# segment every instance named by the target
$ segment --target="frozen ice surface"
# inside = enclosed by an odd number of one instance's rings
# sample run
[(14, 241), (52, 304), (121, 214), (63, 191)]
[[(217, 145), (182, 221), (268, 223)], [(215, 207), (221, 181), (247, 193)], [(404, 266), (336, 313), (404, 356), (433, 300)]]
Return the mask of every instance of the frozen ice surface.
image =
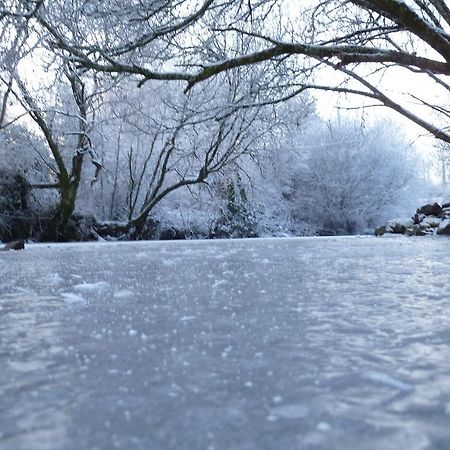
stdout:
[(182, 242), (114, 243), (62, 245), (30, 245), (25, 251), (0, 253), (0, 450), (215, 449), (324, 449), (413, 450), (450, 448), (450, 240), (444, 237), (410, 238), (396, 237), (378, 238), (335, 238)]

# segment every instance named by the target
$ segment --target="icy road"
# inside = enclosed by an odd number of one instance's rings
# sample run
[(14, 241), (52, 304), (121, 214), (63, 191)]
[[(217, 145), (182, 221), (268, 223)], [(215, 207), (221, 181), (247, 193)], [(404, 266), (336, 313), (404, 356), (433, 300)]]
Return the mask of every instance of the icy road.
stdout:
[(375, 449), (386, 450), (450, 449), (450, 240), (446, 238), (350, 238), (48, 245), (30, 245), (25, 251), (0, 253), (0, 450), (169, 449), (216, 450)]

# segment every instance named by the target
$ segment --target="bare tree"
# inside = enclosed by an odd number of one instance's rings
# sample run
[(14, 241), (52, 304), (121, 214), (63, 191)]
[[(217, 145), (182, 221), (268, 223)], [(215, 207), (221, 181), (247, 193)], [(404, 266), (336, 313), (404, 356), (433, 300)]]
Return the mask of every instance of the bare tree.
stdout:
[[(327, 0), (320, 2), (309, 12), (309, 21), (302, 21), (297, 17), (281, 21), (278, 6), (283, 4), (274, 0), (228, 1), (209, 0), (199, 1), (123, 1), (118, 11), (116, 2), (91, 3), (61, 0), (47, 4), (35, 2), (16, 8), (4, 8), (3, 15), (12, 17), (33, 15), (39, 27), (54, 48), (86, 69), (114, 74), (126, 73), (138, 76), (142, 83), (148, 80), (180, 80), (186, 82), (187, 89), (224, 71), (263, 64), (267, 69), (274, 70), (281, 64), (286, 64), (285, 78), (291, 77), (290, 95), (309, 89), (340, 92), (364, 97), (393, 109), (441, 140), (450, 142), (450, 136), (446, 125), (450, 112), (444, 103), (432, 102), (415, 90), (410, 97), (433, 113), (416, 113), (406, 105), (382, 90), (360, 67), (369, 67), (372, 73), (397, 67), (404, 68), (417, 77), (426, 76), (448, 97), (450, 86), (446, 79), (450, 74), (450, 9), (444, 0)], [(338, 83), (320, 84), (310, 77), (320, 67), (330, 67), (342, 75)], [(246, 37), (247, 46), (223, 53), (215, 51), (218, 42), (236, 40), (236, 36)], [(309, 78), (298, 78), (299, 73)]]
[(448, 172), (450, 168), (450, 147), (448, 143), (438, 141), (435, 145), (437, 165), (440, 172), (441, 177), (441, 181), (444, 186), (448, 184)]
[[(110, 106), (114, 122), (112, 129), (120, 140), (121, 151), (116, 150), (110, 154), (115, 169), (110, 181), (113, 185), (111, 195), (115, 200), (123, 197), (123, 192), (126, 187), (126, 219), (128, 223), (124, 228), (124, 233), (130, 231), (135, 238), (140, 237), (147, 221), (156, 206), (171, 193), (182, 188), (190, 189), (197, 185), (206, 184), (212, 175), (222, 173), (228, 165), (235, 163), (243, 157), (257, 153), (266, 135), (271, 132), (270, 122), (266, 120), (264, 108), (242, 108), (237, 111), (215, 107), (215, 102), (205, 108), (206, 98), (210, 97), (211, 89), (207, 90), (201, 95), (184, 96), (175, 94), (171, 100), (172, 88), (165, 92), (156, 86), (152, 89), (148, 86), (138, 94), (132, 92), (117, 90), (109, 94), (118, 96)], [(233, 96), (228, 85), (225, 89), (217, 89), (215, 94), (225, 96)], [(260, 125), (264, 119), (264, 130)]]
[[(71, 112), (69, 107), (64, 111), (59, 111), (54, 108), (39, 105), (34, 95), (29, 89), (26, 84), (17, 74), (13, 74), (14, 86), (10, 80), (8, 86), (22, 106), (40, 129), (51, 155), (51, 159), (41, 156), (46, 161), (46, 165), (53, 173), (56, 178), (54, 182), (35, 184), (30, 188), (39, 189), (58, 189), (60, 199), (53, 218), (46, 233), (48, 238), (59, 240), (64, 234), (67, 224), (75, 209), (77, 194), (81, 178), (84, 155), (89, 154), (95, 167), (95, 177), (96, 179), (102, 166), (97, 160), (91, 144), (89, 134), (91, 125), (89, 119), (89, 110), (91, 106), (92, 97), (87, 93), (85, 83), (77, 70), (67, 63), (64, 67), (64, 76), (69, 84), (72, 100), (75, 105), (75, 111)], [(53, 123), (55, 115), (61, 115), (73, 119), (77, 125), (75, 130), (68, 130), (66, 134), (75, 135), (75, 146), (71, 158), (67, 159), (64, 145), (58, 132)], [(5, 84), (7, 80), (1, 79)]]

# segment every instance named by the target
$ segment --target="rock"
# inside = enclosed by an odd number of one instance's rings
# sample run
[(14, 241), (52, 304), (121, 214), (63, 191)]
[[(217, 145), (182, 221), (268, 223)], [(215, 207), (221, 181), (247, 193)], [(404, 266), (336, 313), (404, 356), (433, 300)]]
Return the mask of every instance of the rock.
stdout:
[(433, 231), (429, 231), (425, 229), (423, 229), (419, 227), (414, 227), (413, 229), (409, 230), (408, 231), (408, 235), (411, 236), (423, 236), (431, 234), (433, 234)]
[(414, 224), (419, 224), (426, 216), (424, 214), (420, 214), (416, 213), (412, 218)]
[(185, 240), (187, 237), (186, 233), (173, 227), (161, 231), (159, 238), (161, 240)]
[(393, 219), (388, 222), (386, 228), (386, 232), (397, 234), (405, 234), (408, 228), (410, 228), (414, 226), (413, 220), (405, 218), (400, 218), (396, 219)]
[(437, 230), (437, 234), (440, 235), (450, 235), (450, 220), (448, 219), (443, 221), (442, 221), (440, 225)]
[(444, 204), (443, 208), (437, 203), (425, 205), (418, 209), (411, 219), (407, 219), (399, 218), (390, 220), (385, 227), (380, 227), (375, 230), (375, 235), (380, 236), (385, 233), (404, 234), (408, 236), (419, 236), (440, 234), (441, 235), (450, 235), (450, 203)]
[[(317, 235), (323, 237), (335, 236), (338, 234), (335, 230), (325, 229), (321, 229), (317, 230)], [(341, 234), (345, 234), (346, 233), (342, 231)]]
[(391, 232), (394, 234), (405, 234), (407, 229), (404, 225), (397, 223), (392, 227), (391, 228)]
[(426, 216), (420, 223), (421, 227), (424, 228), (437, 228), (441, 224), (442, 220), (441, 218), (434, 216)]
[(0, 249), (1, 251), (18, 250), (22, 250), (25, 248), (24, 241), (25, 240), (16, 240), (8, 243), (2, 248)]
[(131, 226), (130, 222), (108, 221), (96, 222), (93, 228), (99, 237), (108, 240), (151, 240), (157, 238), (157, 228), (160, 223), (151, 217), (149, 217), (142, 228), (138, 233), (135, 227)]
[(384, 226), (377, 227), (374, 232), (374, 235), (377, 236), (381, 236), (385, 234), (386, 232), (386, 226), (382, 225)]
[(435, 204), (428, 204), (423, 206), (417, 210), (417, 214), (423, 214), (427, 216), (438, 216), (442, 217), (443, 215), (443, 210), (441, 206), (437, 203), (433, 203)]

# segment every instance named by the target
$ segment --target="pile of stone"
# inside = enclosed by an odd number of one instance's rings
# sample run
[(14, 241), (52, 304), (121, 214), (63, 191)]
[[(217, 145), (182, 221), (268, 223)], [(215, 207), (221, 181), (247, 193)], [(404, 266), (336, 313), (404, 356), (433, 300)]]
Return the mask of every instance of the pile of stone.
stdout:
[(1, 246), (0, 251), (18, 250), (22, 250), (26, 247), (25, 246), (24, 240), (14, 240), (16, 241), (12, 241), (6, 244), (2, 247)]
[(436, 203), (425, 205), (418, 209), (411, 219), (396, 219), (390, 220), (387, 224), (375, 229), (375, 235), (380, 236), (386, 233), (401, 234), (410, 236), (439, 235), (450, 235), (450, 203), (441, 204)]

